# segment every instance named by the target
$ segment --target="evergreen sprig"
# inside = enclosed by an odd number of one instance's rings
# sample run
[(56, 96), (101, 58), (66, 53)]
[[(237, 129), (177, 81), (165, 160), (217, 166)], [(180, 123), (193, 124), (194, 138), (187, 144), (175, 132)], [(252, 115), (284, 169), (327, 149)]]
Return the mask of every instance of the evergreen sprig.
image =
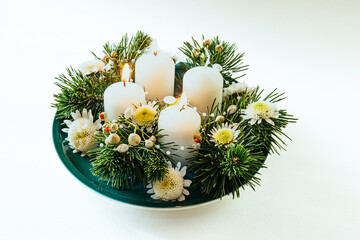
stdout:
[(189, 161), (189, 171), (194, 172), (193, 184), (196, 186), (201, 186), (202, 194), (207, 195), (211, 195), (215, 198), (220, 198), (228, 194), (239, 197), (240, 195), (239, 188), (243, 188), (247, 185), (254, 189), (255, 185), (259, 185), (260, 179), (255, 176), (258, 171), (263, 165), (266, 155), (261, 149), (259, 143), (255, 137), (244, 131), (245, 126), (239, 126), (241, 133), (236, 143), (227, 147), (219, 145), (216, 146), (213, 142), (209, 141), (210, 130), (215, 126), (220, 126), (220, 124), (209, 122), (204, 130), (202, 134), (205, 140), (201, 144), (201, 148), (197, 151), (195, 156)]
[[(115, 133), (120, 136), (120, 143), (114, 145), (105, 143), (106, 138), (112, 133), (102, 132), (97, 134), (95, 138), (100, 147), (90, 152), (90, 156), (92, 159), (92, 173), (96, 176), (100, 176), (100, 179), (107, 181), (108, 183), (117, 188), (129, 188), (135, 180), (145, 184), (149, 181), (158, 181), (162, 180), (166, 173), (168, 168), (168, 161), (172, 161), (171, 157), (166, 154), (166, 151), (175, 149), (171, 143), (156, 142), (156, 145), (151, 148), (147, 148), (145, 145), (145, 140), (149, 140), (153, 136), (157, 139), (161, 139), (163, 136), (155, 123), (149, 128), (141, 128), (122, 115), (115, 123), (119, 125), (120, 127)], [(140, 136), (141, 140), (140, 144), (136, 146), (132, 146), (128, 140), (131, 133), (135, 133)], [(130, 148), (125, 152), (122, 153), (115, 150), (120, 144), (127, 144)]]
[[(109, 43), (104, 44), (103, 49), (103, 53), (107, 56), (106, 59), (110, 62), (113, 73), (120, 81), (121, 77), (122, 69), (125, 64), (129, 64), (132, 70), (130, 78), (134, 79), (135, 67), (135, 63), (137, 59), (141, 56), (152, 43), (152, 38), (147, 34), (139, 30), (133, 37), (129, 38), (127, 34), (123, 36), (120, 42), (111, 44)], [(99, 58), (93, 53), (95, 57)]]
[(188, 64), (184, 64), (182, 65), (185, 70), (198, 66), (204, 66), (207, 62), (211, 68), (215, 64), (221, 65), (222, 69), (220, 72), (222, 74), (224, 81), (224, 85), (225, 87), (229, 85), (246, 74), (241, 74), (238, 76), (234, 76), (233, 74), (241, 73), (246, 70), (248, 70), (248, 65), (244, 65), (243, 61), (244, 53), (240, 52), (237, 52), (237, 46), (234, 42), (233, 44), (225, 41), (222, 41), (217, 37), (207, 40), (206, 41), (203, 35), (200, 43), (192, 37), (192, 43), (188, 42), (184, 42), (182, 47), (178, 48), (182, 53), (186, 55)]
[(103, 94), (105, 90), (108, 86), (116, 81), (112, 74), (104, 73), (94, 73), (88, 76), (84, 75), (79, 71), (75, 69), (71, 67), (67, 69), (67, 75), (63, 74), (59, 75), (56, 79), (55, 85), (59, 87), (61, 92), (57, 94), (54, 94), (55, 101), (51, 106), (58, 109), (57, 119), (66, 119), (71, 117), (71, 113), (77, 110), (86, 109), (91, 109), (95, 118), (99, 112), (103, 111)]
[[(279, 154), (279, 150), (285, 150), (286, 143), (282, 138), (292, 139), (284, 133), (283, 129), (290, 123), (294, 123), (298, 120), (292, 115), (288, 114), (287, 110), (283, 109), (279, 109), (279, 114), (278, 118), (272, 118), (274, 125), (271, 124), (263, 120), (260, 124), (254, 124), (252, 125), (248, 124), (249, 120), (245, 120), (246, 124), (246, 128), (244, 130), (247, 132), (252, 132), (253, 135), (258, 138), (258, 141), (262, 143), (264, 150), (270, 153), (275, 153)], [(254, 103), (260, 101), (266, 101), (275, 104), (282, 101), (287, 98), (284, 97), (284, 93), (278, 93), (276, 88), (264, 97), (262, 95), (264, 91), (258, 87), (250, 91), (248, 90), (231, 95), (226, 97), (223, 103), (223, 107), (225, 110), (232, 105), (235, 105), (238, 110), (234, 114), (230, 114), (226, 110), (226, 117), (232, 122), (239, 122), (243, 121), (243, 114), (240, 109), (245, 109), (249, 104)]]

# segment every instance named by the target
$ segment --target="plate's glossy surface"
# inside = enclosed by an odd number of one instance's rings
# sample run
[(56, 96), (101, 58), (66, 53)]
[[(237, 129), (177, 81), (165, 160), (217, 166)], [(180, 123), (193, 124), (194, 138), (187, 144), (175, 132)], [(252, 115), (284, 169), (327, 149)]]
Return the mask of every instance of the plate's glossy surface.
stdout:
[(92, 174), (89, 170), (92, 168), (89, 157), (81, 157), (80, 154), (74, 154), (68, 144), (64, 139), (68, 135), (60, 130), (65, 127), (62, 122), (54, 118), (53, 125), (53, 141), (57, 152), (62, 162), (75, 177), (87, 186), (97, 192), (112, 199), (126, 203), (145, 207), (160, 208), (170, 208), (190, 206), (201, 204), (214, 200), (209, 197), (202, 197), (199, 191), (192, 187), (186, 188), (190, 191), (190, 195), (186, 196), (186, 200), (182, 202), (166, 202), (159, 200), (153, 200), (147, 192), (147, 189), (140, 183), (134, 185), (133, 190), (120, 190), (112, 187)]

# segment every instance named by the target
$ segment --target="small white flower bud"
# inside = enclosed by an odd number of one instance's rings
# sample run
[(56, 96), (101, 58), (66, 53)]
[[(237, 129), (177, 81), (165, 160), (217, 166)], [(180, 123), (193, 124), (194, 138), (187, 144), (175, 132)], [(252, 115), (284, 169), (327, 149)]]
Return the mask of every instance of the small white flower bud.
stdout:
[(217, 116), (215, 120), (217, 122), (221, 123), (225, 121), (225, 117), (220, 115), (221, 116)]
[(112, 132), (116, 132), (117, 131), (119, 127), (118, 128), (118, 124), (114, 123), (110, 125), (112, 126), (110, 128)]
[(128, 151), (129, 147), (127, 144), (120, 144), (115, 150), (121, 153), (123, 153), (127, 151)]
[(150, 140), (145, 140), (145, 147), (149, 149), (153, 147), (154, 145), (154, 143)]
[(155, 136), (151, 136), (149, 140), (153, 142), (154, 143), (156, 143), (156, 139), (157, 140)]
[(133, 146), (138, 146), (136, 145), (140, 144), (141, 140), (140, 136), (138, 134), (134, 133), (133, 133), (129, 135), (128, 140), (129, 144)]
[(235, 113), (237, 109), (236, 105), (230, 105), (227, 110), (228, 113), (230, 114), (234, 114)]
[(119, 143), (120, 141), (120, 136), (118, 134), (114, 133), (112, 134), (111, 134), (106, 138), (105, 143), (108, 144), (115, 145)]

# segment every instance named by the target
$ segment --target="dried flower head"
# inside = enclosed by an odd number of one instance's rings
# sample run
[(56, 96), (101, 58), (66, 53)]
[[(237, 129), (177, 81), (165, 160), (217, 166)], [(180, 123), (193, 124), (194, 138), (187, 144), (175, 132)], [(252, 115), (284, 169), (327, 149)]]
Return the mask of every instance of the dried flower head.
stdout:
[(199, 56), (199, 52), (201, 52), (197, 49), (194, 49), (193, 52), (193, 56), (196, 58), (200, 57)]
[(224, 49), (222, 45), (217, 45), (215, 48), (216, 53), (217, 52), (220, 52)]
[(116, 51), (112, 51), (114, 52), (111, 52), (111, 57), (114, 58), (118, 56), (118, 53)]
[(107, 55), (105, 55), (102, 59), (102, 60), (105, 64), (109, 61), (110, 57)]
[(209, 47), (212, 43), (213, 42), (209, 39), (208, 39), (204, 41), (204, 45), (205, 47)]

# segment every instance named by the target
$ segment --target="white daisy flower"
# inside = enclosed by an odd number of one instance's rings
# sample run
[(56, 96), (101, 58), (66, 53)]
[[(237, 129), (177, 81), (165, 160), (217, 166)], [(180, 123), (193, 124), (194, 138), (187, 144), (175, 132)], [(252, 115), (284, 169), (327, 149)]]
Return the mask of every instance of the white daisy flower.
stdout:
[(186, 165), (182, 169), (179, 161), (174, 169), (170, 164), (172, 163), (168, 162), (169, 166), (168, 171), (162, 181), (158, 181), (148, 184), (146, 188), (150, 188), (146, 193), (153, 194), (150, 198), (156, 199), (160, 199), (164, 201), (174, 201), (176, 200), (181, 201), (185, 201), (185, 196), (189, 195), (189, 191), (184, 187), (188, 187), (191, 185), (192, 181), (188, 179), (184, 179), (186, 172)]
[(211, 130), (209, 136), (211, 137), (210, 141), (214, 142), (217, 145), (221, 145), (228, 146), (236, 142), (238, 136), (241, 130), (237, 130), (238, 126), (237, 124), (232, 124), (224, 123), (219, 127), (217, 128), (215, 127)]
[(88, 113), (84, 108), (82, 115), (78, 110), (75, 113), (71, 113), (72, 117), (73, 117), (74, 121), (68, 120), (64, 120), (64, 122), (68, 128), (63, 128), (62, 131), (68, 133), (68, 137), (65, 139), (69, 141), (70, 147), (74, 149), (74, 153), (78, 152), (82, 152), (81, 156), (85, 156), (87, 152), (97, 147), (96, 143), (94, 141), (93, 137), (96, 133), (101, 127), (101, 120), (99, 119), (93, 123), (93, 117), (90, 109)]
[(245, 92), (246, 91), (250, 93), (254, 92), (257, 89), (254, 87), (250, 87), (244, 82), (238, 82), (240, 83), (234, 82), (228, 87), (224, 89), (224, 97), (239, 93)]
[(125, 117), (127, 118), (131, 118), (134, 123), (138, 125), (143, 127), (147, 127), (151, 125), (154, 121), (157, 114), (157, 110), (158, 106), (157, 107), (156, 102), (149, 102), (145, 104), (140, 103), (140, 104), (134, 107), (131, 107), (125, 110)]
[(274, 122), (270, 119), (273, 118), (278, 118), (279, 114), (279, 113), (276, 107), (273, 103), (265, 101), (260, 101), (249, 104), (246, 109), (241, 110), (244, 115), (243, 119), (250, 119), (249, 123), (252, 125), (256, 123), (260, 124), (263, 120), (264, 120), (274, 126)]
[(88, 75), (92, 73), (95, 73), (104, 69), (105, 67), (105, 65), (103, 61), (101, 60), (95, 59), (93, 60), (81, 63), (78, 68), (84, 75)]

